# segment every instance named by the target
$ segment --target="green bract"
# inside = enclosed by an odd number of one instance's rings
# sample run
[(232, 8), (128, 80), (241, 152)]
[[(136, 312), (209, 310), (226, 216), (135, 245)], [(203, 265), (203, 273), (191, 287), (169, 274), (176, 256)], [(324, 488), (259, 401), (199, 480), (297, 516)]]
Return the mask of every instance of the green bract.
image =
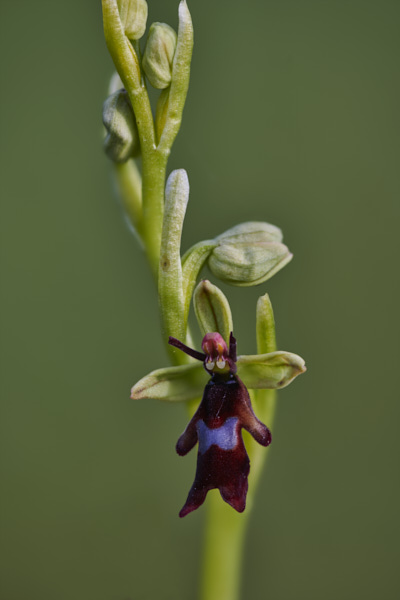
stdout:
[(162, 317), (166, 332), (173, 330), (179, 333), (182, 339), (186, 339), (186, 330), (182, 274), (180, 251), (182, 228), (189, 196), (189, 181), (185, 169), (180, 169), (172, 172), (168, 179), (165, 194), (165, 209), (161, 241), (158, 280), (159, 298)]
[(177, 41), (177, 35), (173, 28), (164, 23), (153, 23), (150, 28), (142, 62), (143, 69), (152, 86), (158, 89), (162, 89), (166, 88), (170, 85), (172, 77), (172, 67)]

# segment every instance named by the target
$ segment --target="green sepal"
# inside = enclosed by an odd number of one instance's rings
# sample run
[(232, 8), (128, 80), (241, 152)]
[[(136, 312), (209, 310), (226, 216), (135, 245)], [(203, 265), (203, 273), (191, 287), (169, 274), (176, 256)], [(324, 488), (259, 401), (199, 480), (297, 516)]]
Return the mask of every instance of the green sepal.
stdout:
[(135, 400), (148, 399), (153, 399), (171, 402), (189, 401), (201, 397), (205, 386), (209, 377), (203, 367), (201, 362), (192, 364), (165, 368), (156, 370), (150, 373), (135, 384), (131, 391), (131, 398)]
[(233, 324), (231, 311), (229, 303), (226, 297), (218, 287), (212, 284), (207, 280), (202, 280), (196, 288), (193, 297), (194, 307), (199, 326), (203, 336), (211, 332), (219, 332), (225, 340), (228, 345), (230, 333), (233, 331)]
[(253, 389), (274, 389), (286, 387), (298, 375), (306, 371), (305, 362), (300, 356), (289, 352), (278, 351), (266, 354), (254, 355), (245, 355), (239, 356), (237, 362), (238, 374), (248, 388)]
[[(201, 397), (205, 386), (209, 380), (209, 376), (205, 371), (202, 362), (185, 365), (163, 368), (151, 372), (136, 383), (131, 390), (131, 398), (135, 400), (150, 399), (172, 402), (191, 401)], [(272, 389), (285, 387), (298, 375), (306, 370), (304, 361), (300, 356), (286, 352), (274, 352), (269, 354), (259, 355), (244, 355), (237, 358), (238, 374), (248, 389)]]

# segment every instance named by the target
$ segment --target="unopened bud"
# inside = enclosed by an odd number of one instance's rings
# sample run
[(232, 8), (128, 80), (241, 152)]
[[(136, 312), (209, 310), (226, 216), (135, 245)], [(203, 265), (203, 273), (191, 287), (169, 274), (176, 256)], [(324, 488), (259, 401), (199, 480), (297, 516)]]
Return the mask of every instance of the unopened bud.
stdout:
[(121, 23), (127, 37), (131, 40), (138, 40), (143, 36), (145, 31), (148, 13), (148, 8), (146, 0), (117, 0)]
[(228, 283), (239, 286), (250, 286), (262, 283), (271, 277), (291, 260), (292, 255), (286, 246), (281, 243), (282, 233), (280, 229), (267, 223), (247, 222), (232, 228), (216, 238), (217, 245), (210, 255), (208, 266), (215, 276)]
[(140, 145), (136, 122), (132, 107), (127, 93), (123, 88), (113, 94), (104, 102), (103, 109), (103, 122), (107, 132), (104, 142), (104, 149), (108, 157), (115, 162), (120, 163), (126, 162), (129, 158), (138, 154), (140, 150)]
[(177, 34), (170, 26), (164, 23), (153, 23), (150, 28), (143, 56), (142, 64), (144, 71), (152, 86), (158, 89), (165, 89), (170, 85), (172, 76), (172, 65), (176, 47), (177, 39)]

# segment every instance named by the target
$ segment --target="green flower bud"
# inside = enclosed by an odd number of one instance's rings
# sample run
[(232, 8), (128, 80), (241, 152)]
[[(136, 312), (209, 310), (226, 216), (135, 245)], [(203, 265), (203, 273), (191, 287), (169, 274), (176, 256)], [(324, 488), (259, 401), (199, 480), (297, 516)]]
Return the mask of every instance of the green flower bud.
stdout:
[(117, 0), (121, 23), (127, 37), (131, 40), (139, 40), (144, 34), (146, 27), (148, 12), (147, 2), (144, 0)]
[(140, 150), (140, 145), (136, 122), (132, 107), (126, 90), (122, 89), (113, 94), (104, 102), (103, 109), (103, 122), (107, 132), (104, 142), (104, 149), (108, 157), (113, 161), (119, 163), (126, 162), (129, 158), (138, 154)]
[(158, 89), (162, 89), (166, 88), (170, 85), (172, 77), (172, 65), (177, 42), (177, 34), (169, 25), (155, 22), (151, 25), (148, 36), (142, 62), (143, 69), (152, 86)]
[(262, 283), (271, 277), (291, 260), (292, 255), (286, 246), (281, 243), (282, 233), (280, 229), (267, 223), (257, 222), (247, 222), (234, 227), (219, 236), (215, 240), (218, 244), (215, 249), (211, 252), (208, 265), (213, 274), (222, 280), (233, 285), (242, 286), (250, 286)]

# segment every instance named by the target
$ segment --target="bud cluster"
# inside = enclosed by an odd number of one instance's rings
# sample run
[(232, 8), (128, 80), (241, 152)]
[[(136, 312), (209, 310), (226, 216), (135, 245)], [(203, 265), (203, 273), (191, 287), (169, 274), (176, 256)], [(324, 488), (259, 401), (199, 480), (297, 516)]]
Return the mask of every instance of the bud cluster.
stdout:
[[(116, 0), (120, 26), (128, 41), (128, 45), (137, 63), (139, 76), (143, 74), (154, 88), (161, 91), (156, 110), (155, 131), (157, 141), (160, 139), (166, 123), (170, 100), (169, 90), (173, 79), (174, 58), (176, 53), (178, 37), (174, 29), (165, 23), (155, 22), (150, 26), (142, 57), (139, 48), (139, 40), (145, 35), (148, 13), (148, 8), (146, 0)], [(137, 156), (140, 151), (139, 139), (133, 107), (117, 72), (112, 78), (110, 86), (110, 97), (104, 102), (103, 121), (108, 133), (104, 142), (105, 152), (112, 161), (117, 163), (126, 162), (129, 158)], [(120, 82), (119, 88), (115, 88), (116, 79)], [(119, 95), (113, 95), (118, 91)]]

